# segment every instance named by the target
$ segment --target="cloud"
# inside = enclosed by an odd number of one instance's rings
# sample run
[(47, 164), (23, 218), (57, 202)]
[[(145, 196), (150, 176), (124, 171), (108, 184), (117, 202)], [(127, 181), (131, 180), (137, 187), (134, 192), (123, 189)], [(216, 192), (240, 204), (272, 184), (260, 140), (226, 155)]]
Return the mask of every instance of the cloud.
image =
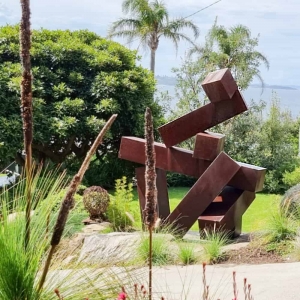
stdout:
[[(193, 16), (192, 20), (200, 27), (201, 35), (198, 41), (203, 42), (206, 32), (212, 25), (216, 16), (218, 16), (218, 23), (227, 27), (242, 24), (248, 26), (254, 36), (260, 34), (259, 50), (265, 54), (271, 62), (270, 72), (262, 68), (262, 75), (267, 83), (278, 84), (297, 84), (300, 73), (294, 61), (298, 61), (297, 52), (300, 46), (299, 34), (300, 30), (299, 14), (300, 0), (253, 0), (249, 1), (243, 0), (223, 0), (218, 3)], [(32, 12), (32, 26), (37, 27), (69, 29), (87, 29), (92, 30), (103, 36), (106, 35), (109, 25), (117, 19), (123, 16), (121, 8), (122, 0), (37, 0), (31, 0)], [(179, 50), (177, 56), (171, 42), (161, 40), (157, 55), (157, 74), (171, 74), (171, 68), (181, 65), (181, 58), (189, 46), (185, 43), (179, 44)], [(183, 17), (191, 14), (216, 1), (214, 0), (164, 0), (172, 17)], [(20, 7), (19, 0), (1, 0), (10, 13), (9, 17), (1, 15), (1, 5), (0, 8), (0, 25), (9, 22), (18, 22), (20, 17)], [(146, 68), (149, 64), (149, 56), (141, 52), (143, 56), (142, 63)], [(133, 49), (137, 47), (137, 43), (132, 45)]]

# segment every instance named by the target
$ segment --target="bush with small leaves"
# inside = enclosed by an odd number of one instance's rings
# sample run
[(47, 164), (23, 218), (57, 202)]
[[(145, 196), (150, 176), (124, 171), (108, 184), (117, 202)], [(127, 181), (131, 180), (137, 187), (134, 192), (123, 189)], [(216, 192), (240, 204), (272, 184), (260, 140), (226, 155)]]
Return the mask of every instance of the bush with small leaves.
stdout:
[(99, 186), (91, 186), (84, 191), (83, 197), (83, 201), (85, 209), (89, 212), (91, 220), (92, 219), (102, 219), (104, 214), (106, 211), (108, 207), (110, 200), (110, 198), (108, 192), (104, 189)]

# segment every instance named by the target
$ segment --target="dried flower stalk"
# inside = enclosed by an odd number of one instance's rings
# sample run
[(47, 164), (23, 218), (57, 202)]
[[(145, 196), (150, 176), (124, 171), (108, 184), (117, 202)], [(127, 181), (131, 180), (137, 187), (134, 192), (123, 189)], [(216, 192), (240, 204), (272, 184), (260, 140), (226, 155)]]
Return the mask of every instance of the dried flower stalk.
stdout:
[(44, 283), (50, 266), (51, 260), (55, 250), (61, 239), (70, 210), (74, 207), (74, 196), (78, 187), (82, 180), (85, 173), (89, 166), (92, 157), (101, 143), (103, 138), (105, 134), (109, 129), (118, 115), (114, 114), (107, 122), (97, 137), (88, 153), (87, 154), (84, 161), (81, 166), (77, 174), (73, 178), (69, 186), (66, 194), (61, 204), (61, 206), (54, 229), (51, 242), (51, 247), (45, 264), (39, 285), (39, 292), (42, 288)]
[(152, 239), (153, 229), (155, 225), (157, 217), (156, 211), (157, 199), (156, 176), (156, 172), (155, 167), (156, 161), (154, 145), (153, 125), (152, 116), (150, 108), (147, 108), (145, 115), (145, 134), (146, 144), (145, 148), (146, 160), (145, 164), (146, 164), (145, 176), (146, 186), (146, 204), (144, 212), (145, 212), (145, 224), (147, 225), (149, 232), (149, 291), (148, 295), (150, 300), (152, 299)]

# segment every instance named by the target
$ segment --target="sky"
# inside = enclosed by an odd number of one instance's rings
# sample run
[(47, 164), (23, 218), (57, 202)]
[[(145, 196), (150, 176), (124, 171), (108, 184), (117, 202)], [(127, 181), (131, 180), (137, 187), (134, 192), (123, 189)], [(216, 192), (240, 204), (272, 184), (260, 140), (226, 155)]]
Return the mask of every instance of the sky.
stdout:
[[(243, 24), (251, 30), (253, 37), (260, 35), (258, 50), (266, 56), (270, 63), (269, 71), (262, 65), (261, 74), (266, 84), (289, 85), (300, 85), (300, 16), (300, 0), (221, 0), (220, 2), (194, 15), (191, 19), (200, 29), (200, 36), (197, 42), (202, 43), (207, 32), (211, 27), (216, 17), (218, 17), (218, 24), (228, 28), (238, 24)], [(31, 0), (31, 22), (33, 28), (62, 29), (88, 29), (104, 37), (107, 35), (107, 31), (112, 22), (124, 16), (121, 9), (122, 0)], [(156, 75), (174, 76), (171, 68), (180, 66), (185, 53), (190, 46), (185, 42), (180, 43), (178, 52), (175, 51), (171, 42), (167, 40), (161, 40), (157, 51), (156, 62)], [(164, 0), (172, 17), (185, 17), (215, 2), (217, 0)], [(17, 23), (20, 19), (20, 0), (0, 0), (0, 25)], [(149, 68), (150, 54), (140, 48), (141, 63), (144, 67)], [(133, 43), (129, 48), (136, 49), (138, 44)], [(117, 40), (125, 45), (127, 40)], [(185, 32), (192, 36), (190, 31)]]

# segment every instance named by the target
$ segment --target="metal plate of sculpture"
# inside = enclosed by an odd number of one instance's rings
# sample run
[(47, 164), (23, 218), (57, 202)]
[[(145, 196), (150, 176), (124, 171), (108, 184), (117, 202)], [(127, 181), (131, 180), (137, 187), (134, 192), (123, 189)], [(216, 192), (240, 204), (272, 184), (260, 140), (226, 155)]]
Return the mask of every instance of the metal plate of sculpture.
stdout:
[[(242, 216), (255, 198), (255, 192), (262, 190), (266, 169), (252, 165), (236, 162), (223, 152), (225, 136), (206, 131), (206, 130), (246, 111), (247, 107), (228, 68), (209, 73), (202, 85), (211, 103), (201, 107), (158, 128), (160, 134), (164, 143), (155, 143), (158, 197), (157, 208), (159, 217), (179, 229), (182, 234), (186, 233), (197, 220), (200, 229), (210, 226), (220, 227), (233, 232), (235, 236), (241, 234)], [(170, 213), (166, 176), (165, 171), (177, 172), (197, 178), (197, 181), (174, 210)], [(142, 164), (145, 164), (145, 139), (133, 137), (122, 137), (119, 153), (119, 158)], [(141, 212), (143, 219), (143, 210), (145, 203), (145, 188), (144, 167), (136, 168), (136, 174)], [(179, 148), (174, 146), (196, 135), (194, 151)]]

